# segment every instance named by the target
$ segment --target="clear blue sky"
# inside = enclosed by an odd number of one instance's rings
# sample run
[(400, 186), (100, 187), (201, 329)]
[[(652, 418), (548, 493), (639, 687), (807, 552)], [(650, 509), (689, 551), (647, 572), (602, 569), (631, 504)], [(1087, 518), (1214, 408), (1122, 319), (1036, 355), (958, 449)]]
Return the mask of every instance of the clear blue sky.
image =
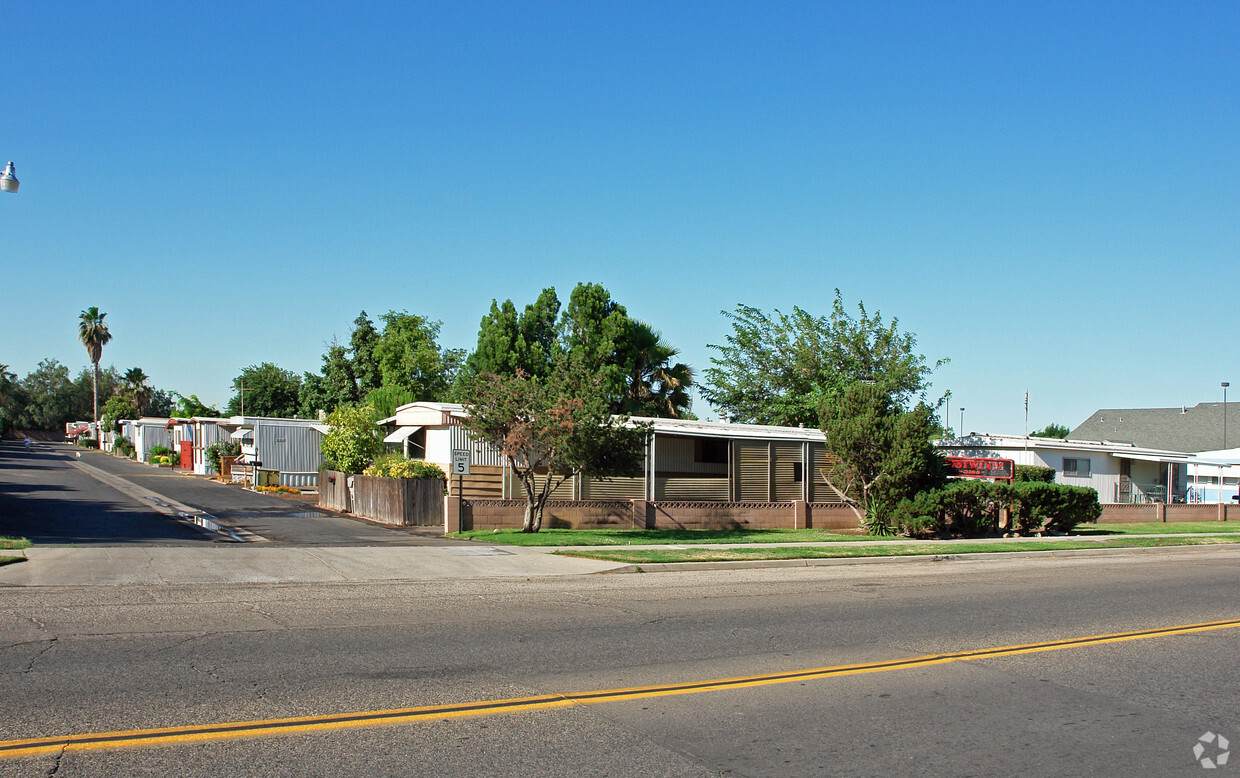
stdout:
[(566, 296), (577, 281), (599, 281), (633, 314), (654, 323), (701, 370), (729, 330), (721, 311), (737, 304), (827, 313), (834, 287), (914, 331), (927, 359), (951, 358), (934, 377), (935, 395), (951, 389), (953, 426), (964, 404), (966, 429), (1018, 433), (1024, 429), (1023, 396), (1030, 391), (1030, 426), (1079, 423), (1098, 407), (1165, 406), (1221, 400), (1220, 380), (1240, 381), (1236, 341), (1240, 325), (1240, 6), (1233, 2), (997, 3), (733, 3), (713, 2), (6, 3), (0, 62), (0, 160), (14, 160), (22, 191), (0, 198), (3, 281), (0, 360), (22, 377), (46, 356), (80, 369), (88, 360), (75, 335), (78, 313), (97, 304), (114, 334), (102, 362), (144, 369), (157, 385), (223, 404), (241, 367), (268, 360), (295, 371), (318, 370), (326, 341), (347, 338), (358, 311), (406, 310), (443, 321), (443, 344), (470, 349), (492, 297), (529, 303), (545, 285)]

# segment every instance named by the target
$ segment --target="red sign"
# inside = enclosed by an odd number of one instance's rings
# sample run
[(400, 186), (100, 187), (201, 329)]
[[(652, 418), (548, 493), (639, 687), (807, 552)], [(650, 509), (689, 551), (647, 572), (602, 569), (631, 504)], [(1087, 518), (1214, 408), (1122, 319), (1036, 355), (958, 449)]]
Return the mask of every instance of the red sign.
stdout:
[(987, 478), (1011, 480), (1014, 476), (1015, 460), (1007, 459), (976, 457), (945, 457), (949, 470), (949, 475), (964, 478)]

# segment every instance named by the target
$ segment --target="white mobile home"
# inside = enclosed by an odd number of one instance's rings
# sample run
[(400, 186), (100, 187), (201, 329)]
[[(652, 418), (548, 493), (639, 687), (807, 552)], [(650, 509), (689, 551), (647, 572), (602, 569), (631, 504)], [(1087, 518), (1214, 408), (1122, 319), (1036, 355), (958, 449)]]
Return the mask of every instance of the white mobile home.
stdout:
[(946, 456), (1011, 458), (1016, 464), (1049, 467), (1055, 469), (1055, 482), (1064, 484), (1091, 487), (1098, 492), (1099, 502), (1122, 504), (1184, 502), (1187, 496), (1186, 473), (1194, 455), (1178, 452), (1140, 448), (1130, 443), (1030, 437), (1010, 435), (971, 434), (967, 436), (937, 441), (935, 445)]
[(280, 471), (280, 485), (298, 488), (313, 488), (317, 486), (318, 472), (323, 460), (320, 446), (323, 435), (330, 429), (322, 423), (312, 420), (238, 416), (233, 416), (227, 421), (233, 431), (229, 436), (241, 444), (241, 458), (237, 463), (241, 465), (257, 465), (260, 469)]

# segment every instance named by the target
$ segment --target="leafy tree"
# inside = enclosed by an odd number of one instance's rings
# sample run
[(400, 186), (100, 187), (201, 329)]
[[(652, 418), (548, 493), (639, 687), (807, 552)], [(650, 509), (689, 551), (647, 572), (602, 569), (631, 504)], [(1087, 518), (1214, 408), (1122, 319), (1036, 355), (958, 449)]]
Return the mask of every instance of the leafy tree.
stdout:
[(553, 287), (542, 291), (535, 303), (526, 306), (520, 314), (510, 299), (500, 305), (493, 299), (490, 312), (481, 320), (476, 350), (467, 357), (460, 379), (462, 383), (467, 383), (474, 377), (487, 373), (508, 374), (520, 370), (531, 375), (544, 376), (550, 373), (554, 361), (561, 350), (558, 329), (558, 317), (561, 306)]
[(360, 397), (358, 384), (354, 372), (354, 365), (345, 348), (337, 343), (332, 343), (322, 358), (323, 365), (321, 374), (304, 373), (299, 403), (301, 414), (308, 418), (315, 418), (320, 410), (330, 412), (340, 405), (356, 403)]
[(612, 415), (603, 379), (597, 371), (583, 369), (562, 358), (550, 375), (541, 378), (518, 371), (508, 375), (489, 374), (479, 377), (472, 388), (472, 400), (465, 405), (469, 415), (464, 425), (477, 437), (499, 450), (522, 486), (526, 500), (523, 532), (536, 532), (541, 529), (546, 501), (558, 485), (577, 474), (597, 477), (635, 475), (641, 472), (646, 428), (627, 424), (627, 418)]
[(20, 382), (8, 365), (0, 364), (0, 433), (14, 427), (26, 403), (25, 393)]
[(795, 306), (789, 315), (776, 310), (771, 315), (751, 306), (741, 304), (731, 313), (724, 311), (734, 328), (725, 345), (709, 345), (719, 353), (705, 373), (708, 382), (702, 394), (725, 418), (737, 422), (793, 426), (801, 424), (820, 426), (826, 419), (821, 412), (838, 402), (849, 385), (857, 381), (873, 381), (900, 409), (908, 409), (915, 398), (924, 397), (932, 371), (947, 361), (942, 359), (931, 368), (917, 351), (913, 334), (900, 332), (896, 318), (885, 323), (880, 313), (869, 314), (860, 302), (857, 317), (847, 314), (841, 294), (837, 289), (831, 314), (818, 318)]
[(838, 493), (859, 504), (868, 530), (880, 534), (890, 534), (892, 509), (902, 500), (939, 485), (944, 481), (943, 463), (931, 443), (936, 427), (934, 411), (924, 402), (905, 412), (884, 388), (875, 383), (855, 382), (845, 390), (839, 402), (821, 410), (826, 418), (823, 427), (827, 448), (836, 458), (828, 482)]
[(623, 347), (631, 322), (624, 307), (613, 300), (607, 290), (600, 285), (592, 283), (579, 283), (574, 289), (560, 322), (562, 345), (571, 365), (578, 369), (597, 371), (601, 377), (603, 390), (618, 410), (623, 401), (626, 371), (616, 353)]
[(81, 312), (79, 326), (79, 338), (86, 349), (93, 368), (96, 381), (93, 394), (93, 411), (92, 420), (96, 422), (99, 418), (99, 412), (97, 378), (99, 370), (99, 364), (103, 347), (111, 340), (112, 336), (103, 320), (107, 314), (99, 311), (98, 307), (91, 307)]
[(374, 409), (367, 406), (340, 406), (329, 415), (326, 422), (331, 428), (321, 441), (321, 451), (329, 468), (347, 473), (360, 473), (374, 458), (383, 453), (383, 444), (376, 421), (377, 417)]
[(380, 419), (393, 416), (399, 407), (414, 402), (416, 398), (412, 393), (398, 387), (390, 386), (385, 386), (368, 392), (362, 403), (373, 408)]
[(172, 391), (171, 397), (175, 400), (175, 404), (170, 415), (182, 418), (203, 417), (211, 418), (220, 416), (221, 411), (216, 406), (208, 406), (193, 394), (187, 396)]
[(648, 323), (630, 320), (624, 340), (623, 351), (620, 362), (626, 368), (623, 412), (634, 415), (673, 418), (684, 418), (689, 412), (691, 401), (689, 389), (693, 384), (693, 370), (684, 363), (670, 364), (679, 352), (669, 344)]
[(88, 418), (92, 412), (94, 399), (97, 390), (98, 397), (104, 402), (123, 388), (123, 378), (114, 366), (97, 370), (92, 367), (84, 367), (73, 380), (73, 390), (70, 411), (71, 420), (79, 420)]
[(1070, 433), (1070, 429), (1062, 425), (1051, 423), (1041, 430), (1032, 433), (1032, 436), (1037, 437), (1066, 439)]
[(147, 414), (156, 417), (171, 417), (174, 406), (174, 402), (171, 393), (161, 389), (154, 389), (151, 394), (151, 398), (146, 409)]
[[(296, 416), (301, 385), (300, 378), (295, 374), (272, 363), (246, 367), (234, 382), (234, 386), (244, 387), (244, 411), (246, 416), (289, 418)], [(229, 415), (238, 415), (242, 413), (242, 397), (240, 389), (230, 400), (226, 410)]]
[(73, 419), (74, 386), (69, 376), (68, 368), (54, 359), (46, 359), (39, 362), (36, 368), (22, 380), (20, 389), (26, 401), (17, 415), (14, 426), (18, 428), (44, 430), (57, 429)]
[(437, 343), (441, 322), (405, 312), (390, 311), (381, 317), (384, 323), (384, 329), (374, 350), (382, 378), (382, 385), (396, 387), (409, 393), (419, 400), (437, 400), (447, 395), (454, 376), (464, 359), (463, 351), (441, 349)]
[(379, 333), (363, 309), (353, 323), (354, 328), (351, 335), (349, 349), (351, 356), (354, 377), (357, 383), (359, 393), (365, 393), (382, 386), (382, 377), (375, 351), (380, 339)]
[(129, 392), (123, 392), (112, 395), (105, 403), (102, 409), (103, 430), (121, 431), (118, 422), (122, 420), (140, 418), (143, 414), (133, 394)]

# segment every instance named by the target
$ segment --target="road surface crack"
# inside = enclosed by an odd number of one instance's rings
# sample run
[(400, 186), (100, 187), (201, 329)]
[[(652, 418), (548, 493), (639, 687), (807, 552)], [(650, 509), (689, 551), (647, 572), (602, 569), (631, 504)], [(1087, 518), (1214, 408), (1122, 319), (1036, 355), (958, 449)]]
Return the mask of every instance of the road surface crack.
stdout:
[(36, 653), (31, 659), (24, 673), (28, 673), (33, 671), (38, 660), (41, 657), (51, 649), (59, 639), (56, 637), (52, 637), (46, 641), (47, 645), (41, 650)]
[(45, 775), (49, 778), (56, 775), (60, 766), (68, 744), (62, 744), (60, 749), (56, 754), (52, 765), (48, 770)]

